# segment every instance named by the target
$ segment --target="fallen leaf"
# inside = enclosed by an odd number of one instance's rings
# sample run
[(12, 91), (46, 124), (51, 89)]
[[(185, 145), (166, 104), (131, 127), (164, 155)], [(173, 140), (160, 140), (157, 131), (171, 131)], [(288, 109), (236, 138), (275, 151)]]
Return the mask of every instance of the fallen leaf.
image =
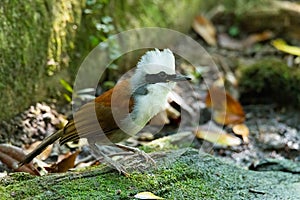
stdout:
[(240, 115), (236, 115), (236, 114), (224, 111), (213, 111), (213, 120), (219, 124), (224, 125), (239, 123), (243, 122), (244, 120)]
[(269, 31), (265, 31), (261, 33), (255, 33), (250, 35), (246, 38), (242, 40), (239, 40), (232, 38), (228, 35), (224, 33), (218, 35), (218, 42), (221, 47), (234, 50), (239, 50), (250, 47), (256, 43), (264, 41), (271, 39), (274, 35), (273, 32)]
[(249, 132), (250, 132), (248, 127), (244, 124), (237, 124), (235, 125), (234, 125), (232, 129), (235, 134), (237, 135), (241, 135), (243, 139), (244, 143), (248, 144), (249, 142), (249, 140), (248, 135), (249, 137)]
[(83, 162), (79, 163), (76, 165), (76, 169), (90, 167), (91, 165), (92, 167), (95, 162), (96, 161), (90, 161), (88, 162)]
[(275, 39), (277, 40), (273, 40), (271, 43), (275, 48), (286, 53), (292, 54), (293, 55), (300, 56), (300, 47), (293, 46), (286, 44), (286, 42), (284, 40), (280, 39)]
[(157, 196), (150, 192), (141, 192), (137, 194), (134, 196), (134, 197), (138, 199), (154, 199), (159, 200), (164, 198)]
[(49, 172), (45, 169), (50, 166), (50, 165), (39, 159), (34, 159), (33, 161), (33, 165), (35, 168), (36, 169), (37, 169), (41, 177), (42, 176), (49, 174), (47, 173)]
[(188, 132), (178, 132), (178, 133), (162, 137), (154, 140), (150, 142), (144, 142), (140, 141), (140, 145), (141, 144), (146, 147), (149, 147), (155, 149), (166, 149), (170, 147), (171, 146), (176, 146), (179, 148), (187, 147), (187, 144), (191, 144), (195, 137), (195, 135), (190, 131), (186, 131)]
[(63, 154), (57, 163), (55, 163), (49, 167), (46, 168), (46, 170), (50, 173), (60, 173), (65, 172), (74, 167), (75, 165), (75, 160), (77, 156), (79, 153), (79, 151), (74, 152), (76, 153), (68, 153), (64, 155)]
[(216, 41), (216, 30), (214, 26), (211, 21), (210, 21), (203, 16), (201, 15), (199, 15), (195, 17), (193, 22), (192, 27), (196, 33), (202, 37), (209, 45), (214, 46), (215, 46), (217, 42)]
[[(53, 145), (49, 145), (43, 152), (36, 157), (37, 158), (41, 160), (45, 160), (50, 156), (52, 149)], [(37, 141), (33, 143), (28, 147), (30, 148), (26, 149), (26, 152), (30, 152), (34, 150), (42, 141)]]
[(231, 97), (229, 93), (225, 91), (226, 90), (215, 86), (214, 86), (209, 89), (209, 90), (207, 94), (205, 102), (207, 107), (212, 109), (213, 117), (214, 120), (218, 123), (223, 125), (243, 123), (245, 119), (245, 114), (242, 107), (239, 102), (232, 97)]
[(241, 140), (237, 137), (234, 136), (227, 133), (222, 129), (218, 127), (215, 125), (210, 125), (214, 123), (209, 123), (209, 125), (206, 125), (208, 124), (198, 127), (198, 128), (195, 132), (196, 137), (200, 139), (203, 139), (210, 142), (221, 145), (230, 146), (236, 146), (241, 144)]
[(35, 168), (32, 163), (26, 164), (21, 167), (18, 167), (18, 163), (24, 159), (25, 155), (25, 154), (21, 148), (12, 145), (6, 144), (0, 144), (0, 161), (8, 167), (14, 171), (21, 172), (25, 172), (29, 173), (33, 175), (40, 175), (38, 171)]
[(242, 41), (243, 46), (244, 48), (249, 47), (256, 43), (264, 41), (271, 39), (274, 35), (273, 32), (266, 30), (268, 31), (264, 31), (260, 33), (257, 33), (249, 35), (246, 39)]

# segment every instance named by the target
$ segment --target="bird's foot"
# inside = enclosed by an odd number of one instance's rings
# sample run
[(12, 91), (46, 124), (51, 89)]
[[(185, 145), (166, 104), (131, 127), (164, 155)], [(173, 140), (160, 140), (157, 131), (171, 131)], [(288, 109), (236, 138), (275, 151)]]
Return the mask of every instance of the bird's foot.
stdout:
[[(145, 162), (151, 162), (151, 164), (156, 165), (156, 163), (152, 158), (151, 156), (150, 156), (142, 150), (138, 149), (138, 148), (126, 146), (121, 144), (114, 144), (118, 147), (124, 150), (129, 151), (130, 151), (139, 155), (143, 157), (145, 157), (143, 158), (147, 161)], [(119, 154), (120, 156), (120, 153)]]
[(115, 169), (121, 174), (124, 174), (125, 176), (129, 176), (129, 174), (124, 166), (120, 163), (114, 160), (105, 154), (103, 153), (101, 153), (103, 159), (105, 163), (109, 164), (111, 166)]
[(115, 160), (114, 160), (106, 154), (107, 153), (102, 152), (101, 146), (99, 146), (96, 144), (90, 144), (91, 149), (94, 155), (97, 160), (103, 160), (104, 162), (105, 163), (109, 165), (113, 168), (117, 170), (120, 174), (124, 174), (125, 176), (129, 176), (129, 174), (126, 169), (122, 164)]

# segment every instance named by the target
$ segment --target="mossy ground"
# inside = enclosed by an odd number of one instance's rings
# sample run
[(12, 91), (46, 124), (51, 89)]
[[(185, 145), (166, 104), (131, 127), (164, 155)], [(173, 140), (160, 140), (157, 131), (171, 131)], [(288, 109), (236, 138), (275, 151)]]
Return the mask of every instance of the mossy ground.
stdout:
[[(79, 172), (71, 172), (61, 175), (55, 174), (42, 177), (33, 177), (29, 175), (21, 174), (15, 174), (11, 177), (1, 181), (0, 192), (1, 199), (133, 199), (134, 195), (140, 192), (148, 191), (153, 193), (166, 199), (278, 199), (282, 198), (287, 199), (295, 199), (300, 196), (295, 187), (300, 184), (300, 175), (280, 172), (259, 172), (249, 171), (230, 164), (227, 164), (218, 159), (206, 154), (198, 153), (198, 151), (188, 149), (182, 150), (167, 152), (167, 157), (159, 161), (159, 165), (157, 169), (142, 173), (135, 172), (128, 177), (123, 176), (114, 171), (109, 171), (105, 168), (98, 167)], [(183, 154), (172, 163), (170, 158), (179, 156), (177, 155)]]

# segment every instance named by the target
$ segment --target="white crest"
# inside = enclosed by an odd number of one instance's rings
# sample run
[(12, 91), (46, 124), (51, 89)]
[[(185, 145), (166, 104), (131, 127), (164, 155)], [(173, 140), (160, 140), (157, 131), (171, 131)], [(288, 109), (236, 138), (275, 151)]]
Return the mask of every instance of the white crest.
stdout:
[(165, 49), (161, 51), (157, 49), (146, 52), (143, 56), (142, 56), (140, 60), (137, 64), (137, 68), (135, 72), (135, 73), (131, 79), (131, 82), (132, 88), (135, 88), (141, 84), (145, 82), (144, 81), (146, 74), (156, 74), (162, 71), (166, 72), (168, 74), (175, 74), (175, 59), (173, 54), (169, 49)]
[(144, 55), (143, 55), (137, 65), (137, 68), (144, 71), (145, 73), (149, 74), (153, 74), (157, 73), (161, 71), (164, 71), (169, 74), (175, 74), (175, 59), (173, 54), (169, 49), (165, 49), (161, 51), (157, 49), (146, 52)]

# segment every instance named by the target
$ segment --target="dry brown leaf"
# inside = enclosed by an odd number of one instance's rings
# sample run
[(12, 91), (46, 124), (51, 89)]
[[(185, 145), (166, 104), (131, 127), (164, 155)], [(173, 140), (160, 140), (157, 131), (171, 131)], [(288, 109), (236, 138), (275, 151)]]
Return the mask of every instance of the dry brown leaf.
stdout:
[(216, 41), (216, 30), (214, 26), (211, 21), (205, 18), (204, 16), (199, 15), (195, 17), (193, 22), (192, 27), (196, 33), (200, 35), (209, 45), (214, 46), (215, 46), (217, 42)]
[(40, 175), (39, 173), (34, 167), (32, 163), (26, 164), (21, 167), (18, 168), (18, 163), (25, 158), (25, 154), (21, 148), (12, 145), (6, 144), (0, 144), (0, 161), (8, 167), (14, 171), (21, 172), (25, 172), (29, 173), (33, 175)]
[(227, 133), (223, 130), (219, 128), (219, 129), (214, 128), (210, 128), (206, 126), (202, 126), (198, 128), (195, 133), (196, 137), (216, 144), (228, 146), (236, 146), (241, 144), (241, 140), (237, 137), (234, 136)]
[(243, 121), (241, 118), (241, 116), (231, 113), (224, 111), (213, 111), (213, 120), (219, 124), (224, 125), (239, 123)]
[(244, 143), (248, 144), (249, 142), (249, 140), (248, 135), (249, 137), (249, 132), (250, 132), (248, 127), (244, 124), (237, 124), (235, 125), (234, 125), (232, 129), (235, 134), (237, 135), (241, 135), (243, 139)]
[(52, 165), (48, 168), (46, 168), (48, 172), (53, 173), (60, 173), (65, 172), (74, 167), (75, 165), (75, 160), (77, 156), (79, 153), (79, 151), (74, 152), (76, 153), (68, 153), (64, 155), (61, 156), (58, 162)]
[(205, 102), (207, 107), (212, 109), (213, 114), (213, 118), (217, 123), (226, 125), (231, 124), (236, 124), (243, 123), (245, 119), (245, 114), (242, 107), (238, 101), (236, 100), (227, 92), (225, 90), (215, 86), (214, 86), (209, 89), (209, 90), (207, 94)]
[(269, 31), (265, 31), (261, 33), (257, 33), (249, 35), (248, 37), (242, 40), (239, 40), (232, 38), (226, 34), (223, 33), (218, 36), (218, 42), (221, 47), (229, 49), (238, 50), (246, 48), (251, 46), (255, 44), (256, 43), (264, 41), (271, 39), (274, 35), (273, 32)]
[(242, 41), (242, 42), (244, 48), (249, 47), (256, 43), (264, 41), (271, 39), (274, 35), (273, 32), (269, 31), (265, 31), (261, 33), (257, 33), (249, 35), (246, 39)]
[(164, 198), (157, 196), (150, 192), (141, 192), (137, 194), (134, 196), (134, 197), (138, 199), (147, 199), (160, 200)]
[[(37, 158), (44, 161), (45, 160), (50, 156), (52, 149), (53, 145), (49, 145), (43, 152), (36, 157)], [(33, 143), (28, 147), (30, 148), (26, 149), (26, 152), (30, 152), (34, 150), (42, 141), (37, 141)]]

